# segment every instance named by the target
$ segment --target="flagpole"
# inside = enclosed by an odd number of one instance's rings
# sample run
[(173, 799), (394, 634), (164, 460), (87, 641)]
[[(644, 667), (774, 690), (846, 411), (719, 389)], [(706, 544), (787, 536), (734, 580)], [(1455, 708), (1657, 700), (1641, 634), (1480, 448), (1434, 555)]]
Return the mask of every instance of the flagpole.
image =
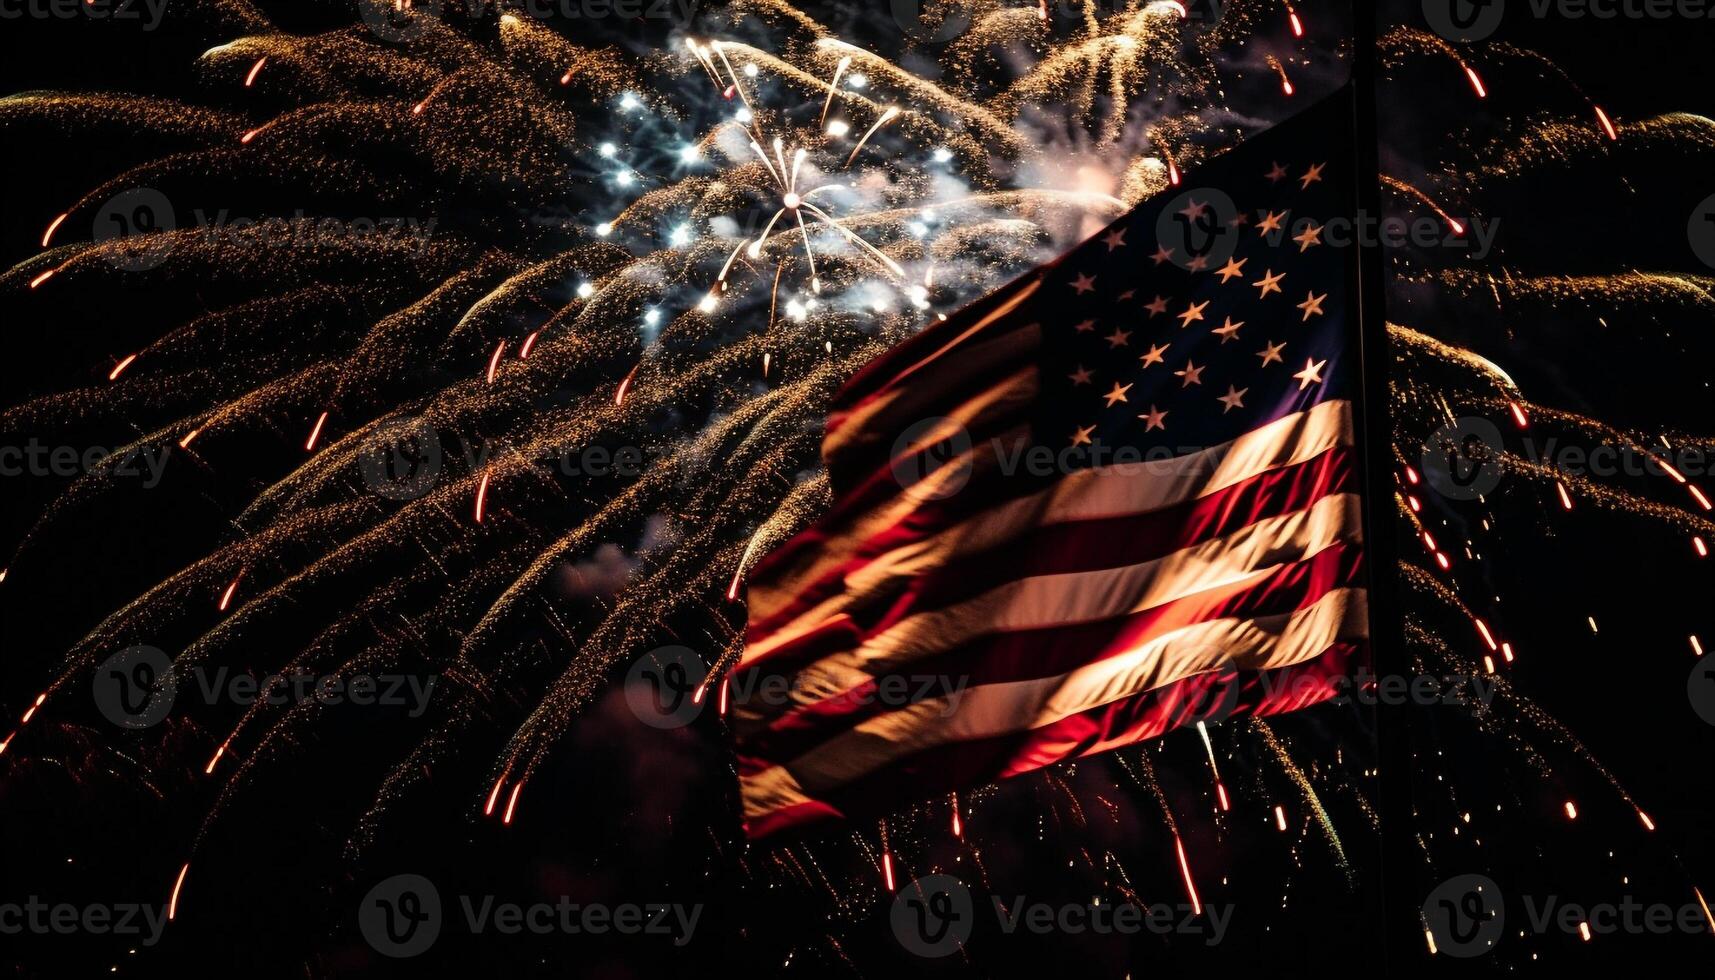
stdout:
[[(1377, 6), (1365, 0), (1353, 0), (1352, 78), (1356, 188), (1358, 256), (1355, 289), (1359, 314), (1358, 333), (1362, 407), (1359, 418), (1361, 444), (1365, 447), (1365, 538), (1370, 570), (1369, 595), (1370, 638), (1374, 672), (1380, 677), (1409, 675), (1398, 586), (1389, 377), (1393, 367), (1385, 310), (1386, 274), (1380, 242), (1362, 242), (1366, 221), (1374, 228), (1381, 218), (1377, 89)], [(1383, 975), (1411, 975), (1421, 968), (1422, 942), (1415, 870), (1409, 705), (1389, 706), (1378, 702), (1374, 708), (1378, 754), (1378, 795), (1383, 921), (1381, 943)]]

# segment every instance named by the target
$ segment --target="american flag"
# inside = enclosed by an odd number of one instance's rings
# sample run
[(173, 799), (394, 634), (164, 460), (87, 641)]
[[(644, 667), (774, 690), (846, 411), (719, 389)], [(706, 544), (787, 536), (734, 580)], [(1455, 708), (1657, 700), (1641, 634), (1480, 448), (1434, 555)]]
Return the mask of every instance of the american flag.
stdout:
[(1198, 719), (1289, 711), (1328, 699), (1368, 653), (1357, 413), (1359, 394), (1350, 101), (1336, 97), (1239, 145), (1065, 254), (919, 334), (871, 363), (836, 395), (823, 446), (835, 498), (827, 516), (771, 553), (750, 575), (747, 649), (729, 677), (746, 829), (753, 836), (886, 808), (1157, 736)]

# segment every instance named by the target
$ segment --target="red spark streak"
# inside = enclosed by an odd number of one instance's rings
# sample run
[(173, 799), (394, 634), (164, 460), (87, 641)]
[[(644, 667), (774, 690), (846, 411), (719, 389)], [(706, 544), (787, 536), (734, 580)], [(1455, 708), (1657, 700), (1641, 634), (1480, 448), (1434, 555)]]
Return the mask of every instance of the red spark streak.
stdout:
[(1226, 812), (1230, 811), (1230, 803), (1228, 795), (1223, 783), (1217, 782), (1216, 787), (1219, 806), (1222, 812)]
[(224, 611), (228, 609), (230, 602), (241, 579), (244, 572), (241, 570), (224, 591), (218, 605), (219, 611)]
[(1618, 137), (1616, 130), (1607, 114), (1599, 105), (1593, 105), (1594, 110), (1603, 129), (1610, 140), (1617, 141)]
[(1481, 80), (1475, 71), (1468, 65), (1464, 65), (1464, 70), (1475, 92), (1479, 98), (1486, 98), (1487, 94), (1486, 90)]
[(492, 383), (493, 382), (498, 364), (504, 351), (506, 344), (505, 340), (501, 340), (492, 355), (488, 364), (486, 374), (486, 383)]
[(1275, 822), (1279, 831), (1284, 832), (1287, 830), (1287, 820), (1282, 806), (1278, 805), (1274, 807)]
[(512, 820), (517, 802), (522, 786), (521, 782), (515, 786), (509, 796), (508, 802), (502, 818), (503, 825), (509, 825)]
[(480, 524), (484, 519), (486, 496), (490, 479), (490, 473), (485, 471), (481, 478), (476, 495), (474, 507), (474, 521)]
[(895, 883), (892, 858), (890, 852), (884, 852), (883, 857), (883, 868), (886, 887), (888, 892), (892, 893), (895, 889)]
[(488, 797), (484, 809), (484, 816), (492, 815), (494, 809), (500, 792), (504, 784), (507, 773), (503, 773), (501, 777), (497, 780)]
[(210, 775), (223, 755), (227, 748), (229, 742), (223, 742), (205, 767), (205, 775)]
[(518, 357), (521, 361), (527, 359), (540, 334), (540, 330), (530, 333), (522, 344), (518, 354)]
[(120, 360), (112, 370), (109, 375), (109, 381), (116, 380), (121, 373), (137, 358), (138, 354), (133, 353)]
[(1521, 405), (1517, 401), (1509, 402), (1509, 407), (1515, 421), (1520, 429), (1528, 428), (1528, 418)]
[(1556, 481), (1556, 487), (1560, 500), (1564, 509), (1570, 511), (1574, 508), (1567, 489), (1563, 483)]
[(42, 273), (31, 280), (28, 288), (34, 289), (46, 281), (59, 271), (59, 267)]
[(31, 719), (37, 710), (44, 702), (47, 694), (44, 692), (37, 697), (30, 707), (23, 715), (20, 721), (20, 725), (28, 724)]
[(641, 364), (641, 362), (632, 369), (621, 383), (617, 389), (614, 398), (614, 404), (618, 406), (622, 405), (626, 395)]
[(182, 867), (178, 875), (172, 890), (167, 910), (166, 917), (169, 921), (174, 920), (181, 890), (188, 872), (189, 865), (187, 861)]
[(1193, 881), (1186, 854), (1182, 841), (1176, 833), (1175, 842), (1178, 860), (1186, 887), (1193, 906), (1193, 914), (1200, 915), (1203, 910)]
[(1478, 618), (1473, 620), (1476, 628), (1481, 635), (1483, 640), (1491, 651), (1497, 650), (1498, 646), (1487, 624), (1482, 619)]
[(249, 71), (244, 82), (244, 87), (251, 87), (260, 71), (266, 62), (268, 57), (264, 56), (257, 60)]
[(1577, 809), (1573, 801), (1567, 801), (1564, 805), (1564, 809), (1568, 818), (1573, 820), (1577, 819), (1578, 813)]
[(304, 448), (307, 453), (313, 451), (329, 414), (325, 409), (318, 417), (306, 441)]
[(1646, 830), (1653, 832), (1656, 828), (1655, 824), (1647, 814), (1639, 808), (1637, 813)]
[(47, 228), (41, 241), (41, 247), (47, 248), (52, 237), (57, 229), (69, 216), (69, 212), (60, 215), (53, 220)]

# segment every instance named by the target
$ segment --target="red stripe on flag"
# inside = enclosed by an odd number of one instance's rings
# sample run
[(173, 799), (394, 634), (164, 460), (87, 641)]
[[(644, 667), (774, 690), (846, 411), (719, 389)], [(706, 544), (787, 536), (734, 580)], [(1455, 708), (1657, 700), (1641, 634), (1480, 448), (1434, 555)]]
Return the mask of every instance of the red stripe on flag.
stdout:
[(867, 812), (969, 786), (990, 783), (1074, 757), (1089, 755), (1152, 738), (1205, 717), (1214, 705), (1216, 717), (1265, 716), (1303, 709), (1339, 694), (1354, 663), (1366, 654), (1363, 643), (1335, 643), (1311, 661), (1264, 672), (1204, 673), (1023, 732), (940, 746), (925, 750), (824, 794), (822, 799), (779, 809), (747, 821), (751, 838), (807, 828), (822, 821), (843, 819), (849, 811)]
[[(962, 690), (988, 684), (1053, 677), (1134, 649), (1153, 638), (1205, 621), (1288, 613), (1310, 607), (1330, 591), (1359, 584), (1363, 579), (1361, 547), (1340, 543), (1302, 561), (1280, 567), (1261, 581), (1208, 590), (1137, 613), (1096, 622), (1014, 631), (983, 637), (940, 655), (903, 666), (896, 676), (921, 680), (926, 677), (963, 682)], [(866, 720), (905, 707), (896, 699), (879, 698), (880, 682), (873, 679), (846, 692), (794, 707), (758, 731), (743, 731), (746, 753), (784, 763)], [(903, 690), (941, 694), (944, 687), (905, 684)], [(760, 674), (734, 684), (750, 683), (749, 692), (766, 691)]]

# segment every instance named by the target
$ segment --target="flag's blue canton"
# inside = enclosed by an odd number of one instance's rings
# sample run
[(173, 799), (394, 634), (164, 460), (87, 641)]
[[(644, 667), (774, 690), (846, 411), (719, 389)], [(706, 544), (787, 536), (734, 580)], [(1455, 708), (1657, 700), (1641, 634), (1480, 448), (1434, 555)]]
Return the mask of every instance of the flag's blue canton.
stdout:
[[(1266, 132), (1123, 218), (1048, 268), (1029, 307), (1043, 329), (1042, 403), (1034, 426), (1039, 444), (1058, 449), (1079, 447), (1087, 465), (1113, 461), (1102, 449), (1176, 455), (1228, 441), (1263, 424), (1329, 399), (1357, 397), (1356, 305), (1351, 297), (1355, 263), (1349, 147)], [(1221, 243), (1202, 259), (1189, 252), (1183, 231), (1157, 235), (1160, 222), (1211, 222), (1217, 201), (1231, 204), (1220, 218)], [(1335, 126), (1289, 126), (1293, 133), (1324, 138)]]

